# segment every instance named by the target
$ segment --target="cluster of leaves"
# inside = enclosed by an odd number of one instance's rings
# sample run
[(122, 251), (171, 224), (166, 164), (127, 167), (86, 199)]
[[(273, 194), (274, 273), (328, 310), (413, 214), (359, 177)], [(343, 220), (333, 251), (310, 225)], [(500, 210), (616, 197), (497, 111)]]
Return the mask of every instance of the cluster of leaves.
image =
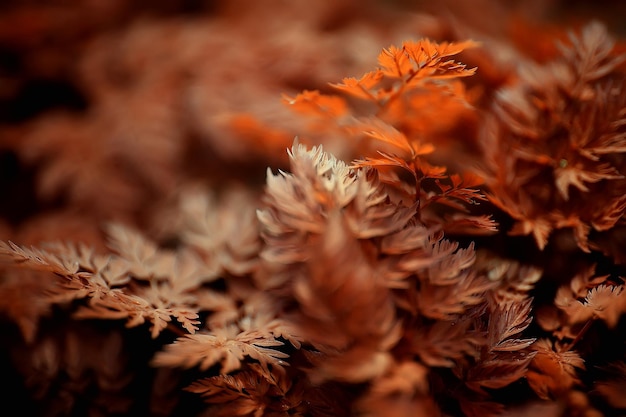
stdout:
[[(417, 219), (418, 206), (393, 203), (374, 168), (352, 168), (316, 147), (311, 150), (297, 143), (290, 152), (292, 173), (269, 174), (264, 206), (258, 213), (259, 222), (240, 222), (254, 212), (252, 203), (234, 198), (230, 208), (241, 207), (236, 230), (220, 223), (229, 236), (245, 233), (238, 243), (212, 236), (216, 211), (195, 194), (184, 203), (190, 228), (178, 230), (184, 244), (176, 250), (159, 249), (153, 242), (124, 225), (109, 226), (111, 254), (100, 255), (83, 246), (57, 244), (45, 249), (29, 249), (5, 242), (1, 253), (22, 268), (52, 273), (59, 279), (32, 303), (72, 305), (73, 318), (124, 320), (128, 328), (148, 323), (153, 339), (168, 329), (175, 334), (187, 333), (155, 354), (152, 363), (155, 367), (196, 368), (209, 374), (187, 387), (217, 406), (216, 415), (308, 415), (338, 414), (343, 406), (368, 413), (394, 406), (401, 412), (439, 409), (432, 394), (444, 395), (463, 409), (476, 409), (475, 398), (481, 398), (481, 407), (497, 408), (484, 388), (501, 388), (523, 377), (534, 354), (527, 349), (533, 340), (518, 337), (530, 325), (530, 298), (511, 282), (534, 281), (538, 276), (532, 269), (521, 270), (508, 280), (490, 280), (485, 271), (474, 271), (475, 250), (444, 239), (440, 228), (426, 225)], [(6, 306), (32, 340), (34, 329), (18, 303)], [(451, 377), (466, 388), (433, 392), (429, 380), (435, 378), (443, 385)], [(329, 403), (327, 389), (344, 391), (345, 403), (340, 406)], [(411, 373), (412, 382), (407, 386), (397, 386)], [(225, 288), (219, 289), (213, 283), (221, 279)], [(356, 398), (353, 390), (364, 391)]]
[(577, 245), (583, 250), (600, 249), (601, 245), (589, 240), (591, 232), (604, 232), (622, 224), (626, 201), (623, 154), (626, 150), (625, 73), (619, 67), (625, 57), (615, 52), (614, 42), (600, 23), (595, 22), (585, 27), (579, 37), (571, 34), (569, 44), (560, 44), (560, 56), (543, 65), (525, 62), (521, 66), (516, 83), (499, 90), (483, 126), (484, 130), (481, 143), (484, 147), (484, 161), (491, 201), (517, 221), (510, 233), (526, 235), (532, 234), (539, 248), (545, 248), (554, 229), (572, 229)]
[[(146, 329), (152, 343), (144, 358), (154, 370), (178, 370), (181, 387), (205, 401), (209, 416), (378, 416), (449, 415), (480, 416), (517, 415), (539, 410), (546, 416), (591, 415), (623, 409), (625, 355), (620, 349), (601, 359), (591, 336), (619, 336), (626, 300), (622, 277), (614, 273), (601, 274), (595, 264), (564, 280), (546, 298), (543, 270), (518, 260), (499, 257), (487, 247), (463, 243), (454, 236), (481, 237), (481, 242), (502, 237), (490, 215), (473, 213), (476, 204), (488, 201), (517, 222), (511, 233), (533, 234), (540, 249), (545, 249), (552, 229), (572, 228), (581, 252), (598, 250), (588, 239), (591, 228), (599, 232), (618, 230), (626, 203), (622, 181), (624, 141), (623, 74), (611, 40), (599, 24), (591, 24), (563, 50), (562, 57), (544, 66), (528, 67), (512, 85), (501, 88), (483, 109), (472, 106), (463, 80), (477, 72), (452, 57), (478, 45), (474, 42), (408, 41), (380, 52), (377, 69), (332, 85), (336, 95), (310, 90), (284, 100), (292, 109), (313, 117), (312, 132), (333, 135), (350, 144), (337, 152), (356, 157), (349, 162), (318, 146), (308, 147), (297, 140), (288, 152), (290, 170), (268, 171), (262, 194), (235, 188), (210, 196), (200, 187), (182, 191), (167, 217), (167, 245), (128, 224), (112, 223), (107, 227), (108, 251), (101, 251), (79, 243), (57, 243), (33, 248), (0, 241), (0, 258), (7, 263), (0, 281), (0, 312), (18, 325), (25, 342), (34, 342), (42, 331), (39, 320), (56, 313), (70, 321), (112, 321), (128, 328)], [(468, 113), (481, 115), (484, 109), (483, 166), (440, 166), (449, 137)], [(36, 351), (30, 360), (48, 371), (26, 381), (32, 391), (64, 372), (70, 375), (106, 370), (67, 355), (65, 370), (51, 366), (64, 344)], [(102, 356), (112, 363), (122, 349), (113, 348)], [(611, 364), (614, 372), (591, 370), (590, 366)], [(619, 258), (605, 260), (612, 268)], [(65, 345), (80, 350), (80, 342)]]
[[(375, 148), (376, 156), (367, 156), (354, 162), (354, 167), (374, 167), (378, 170), (381, 181), (394, 187), (394, 197), (403, 201), (415, 201), (419, 207), (418, 215), (425, 224), (440, 224), (447, 232), (474, 233), (487, 233), (495, 231), (495, 225), (488, 216), (470, 216), (467, 206), (485, 199), (478, 188), (484, 180), (470, 170), (448, 174), (446, 166), (433, 165), (427, 157), (436, 150), (435, 142), (445, 136), (470, 108), (461, 78), (473, 75), (477, 68), (467, 69), (465, 65), (450, 58), (467, 48), (478, 46), (472, 41), (438, 44), (425, 39), (415, 42), (405, 41), (401, 47), (392, 46), (382, 51), (378, 57), (379, 67), (358, 78), (344, 78), (341, 83), (330, 85), (342, 94), (324, 94), (319, 91), (305, 91), (293, 98), (285, 96), (285, 102), (297, 112), (305, 113), (315, 118), (315, 126), (326, 129), (331, 127), (353, 140), (368, 138), (374, 143), (360, 143), (359, 149)], [(402, 173), (410, 175), (413, 184), (404, 180)]]

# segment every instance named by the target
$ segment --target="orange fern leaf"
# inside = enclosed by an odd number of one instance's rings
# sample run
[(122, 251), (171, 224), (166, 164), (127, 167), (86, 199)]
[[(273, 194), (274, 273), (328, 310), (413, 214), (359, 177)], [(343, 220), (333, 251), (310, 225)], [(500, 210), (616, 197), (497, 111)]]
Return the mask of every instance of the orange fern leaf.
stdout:
[(384, 74), (380, 69), (377, 69), (366, 73), (360, 78), (348, 77), (343, 79), (341, 83), (330, 83), (331, 86), (343, 92), (355, 97), (366, 100), (376, 101), (378, 98), (376, 92), (371, 90), (382, 81)]
[(426, 77), (433, 78), (451, 78), (469, 76), (475, 74), (475, 69), (466, 69), (465, 65), (453, 60), (445, 60), (443, 59), (459, 53), (468, 48), (477, 46), (477, 42), (469, 41), (457, 43), (450, 43), (446, 42), (438, 44), (427, 39), (423, 39), (416, 42), (404, 41), (401, 48), (393, 46), (383, 50), (380, 54), (378, 60), (383, 72), (386, 76), (400, 78), (408, 76), (406, 81), (419, 80)]

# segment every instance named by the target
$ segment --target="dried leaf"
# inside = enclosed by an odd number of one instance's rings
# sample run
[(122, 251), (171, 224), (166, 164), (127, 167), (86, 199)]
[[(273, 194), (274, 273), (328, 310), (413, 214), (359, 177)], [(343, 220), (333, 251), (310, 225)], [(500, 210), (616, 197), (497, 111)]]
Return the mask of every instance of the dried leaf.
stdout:
[(533, 347), (536, 353), (531, 363), (527, 376), (526, 376), (530, 386), (541, 399), (548, 400), (560, 396), (573, 386), (579, 383), (579, 379), (577, 373), (577, 369), (585, 369), (584, 361), (577, 352), (564, 350), (558, 345), (554, 346), (550, 340), (546, 339), (542, 339), (537, 341)]
[(241, 368), (244, 358), (249, 357), (258, 361), (264, 367), (270, 366), (282, 367), (285, 363), (282, 359), (289, 358), (287, 354), (275, 349), (284, 344), (278, 340), (260, 338), (250, 332), (245, 331), (241, 332), (236, 326), (230, 326), (216, 329), (210, 334), (196, 334), (178, 338), (173, 344), (167, 345), (163, 351), (157, 352), (153, 360), (153, 365), (159, 367), (170, 367), (191, 368), (197, 366), (202, 370), (206, 370), (217, 364), (221, 364), (220, 373), (227, 374)]

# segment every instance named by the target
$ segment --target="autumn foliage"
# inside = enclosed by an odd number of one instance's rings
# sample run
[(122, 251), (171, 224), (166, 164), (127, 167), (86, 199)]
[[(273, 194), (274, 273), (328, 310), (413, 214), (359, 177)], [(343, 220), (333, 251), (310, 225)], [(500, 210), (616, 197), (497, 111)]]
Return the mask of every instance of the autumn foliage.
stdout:
[[(313, 7), (306, 25), (275, 31), (285, 21), (299, 15), (293, 5), (259, 22), (257, 5), (245, 12), (223, 5), (199, 17), (149, 18), (87, 36), (73, 69), (84, 104), (1, 120), (0, 145), (7, 174), (0, 225), (0, 320), (2, 377), (12, 381), (5, 400), (26, 415), (57, 416), (466, 416), (597, 416), (626, 414), (626, 304), (624, 243), (626, 238), (626, 58), (624, 43), (597, 19), (572, 27), (546, 26), (537, 34), (525, 20), (511, 20), (512, 31), (498, 38), (437, 14), (414, 14), (397, 6), (365, 2), (357, 14), (353, 2)], [(30, 30), (57, 30), (52, 17), (15, 5), (6, 15), (39, 23)], [(28, 43), (25, 35), (2, 28), (0, 38), (57, 58), (56, 49)], [(136, 13), (120, 4), (108, 11), (127, 18)], [(526, 49), (530, 40), (538, 42), (532, 53)]]

